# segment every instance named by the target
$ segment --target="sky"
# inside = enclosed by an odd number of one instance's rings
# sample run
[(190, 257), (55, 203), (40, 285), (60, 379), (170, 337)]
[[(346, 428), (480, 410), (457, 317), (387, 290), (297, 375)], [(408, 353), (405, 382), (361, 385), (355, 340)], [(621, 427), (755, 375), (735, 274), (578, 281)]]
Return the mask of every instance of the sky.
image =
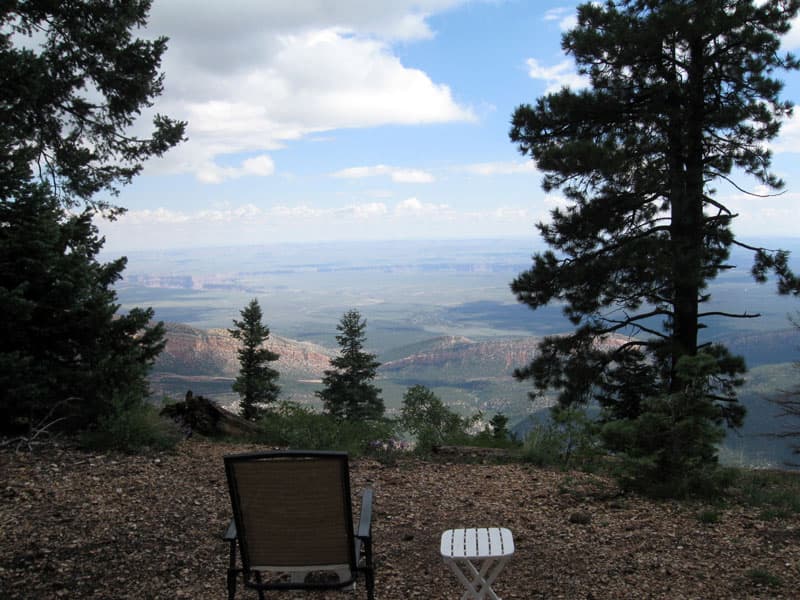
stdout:
[[(98, 222), (108, 251), (326, 241), (538, 237), (534, 226), (565, 200), (557, 193), (544, 194), (536, 167), (509, 140), (510, 119), (514, 109), (564, 85), (585, 86), (560, 46), (561, 34), (575, 23), (575, 2), (537, 0), (154, 0), (145, 37), (166, 36), (170, 39), (163, 61), (164, 92), (152, 110), (187, 122), (188, 141), (146, 164), (144, 172), (111, 201), (129, 209), (117, 222)], [(775, 171), (787, 182), (786, 193), (776, 198), (752, 198), (721, 182), (717, 196), (741, 215), (733, 228), (740, 237), (797, 236), (797, 216), (800, 212), (800, 172), (794, 167), (800, 155), (800, 109), (773, 144)], [(800, 101), (800, 74), (785, 74), (784, 98)], [(784, 39), (784, 50), (800, 51), (800, 25)], [(753, 181), (736, 179), (741, 188), (759, 192)]]

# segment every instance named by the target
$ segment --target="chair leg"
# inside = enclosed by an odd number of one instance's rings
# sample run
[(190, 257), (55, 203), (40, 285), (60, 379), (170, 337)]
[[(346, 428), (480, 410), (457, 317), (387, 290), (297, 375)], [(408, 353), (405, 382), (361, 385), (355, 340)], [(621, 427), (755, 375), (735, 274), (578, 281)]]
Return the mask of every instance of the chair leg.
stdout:
[(236, 584), (237, 574), (236, 570), (229, 569), (227, 575), (227, 580), (228, 600), (234, 600), (236, 591)]
[(227, 578), (228, 600), (234, 600), (236, 591), (236, 581), (237, 577), (236, 562), (236, 544), (235, 540), (230, 540), (230, 557), (229, 568), (227, 574)]
[(367, 590), (367, 594), (368, 600), (374, 600), (374, 572), (372, 569), (368, 569), (365, 573), (365, 586)]
[(372, 548), (372, 542), (371, 538), (365, 539), (364, 547), (365, 557), (364, 555), (365, 563), (365, 586), (367, 590), (368, 600), (374, 600), (374, 585), (375, 581)]
[[(259, 571), (255, 571), (254, 575), (257, 583), (260, 584), (262, 583), (262, 579), (261, 572)], [(259, 588), (257, 590), (259, 600), (265, 600), (264, 591), (263, 589)]]

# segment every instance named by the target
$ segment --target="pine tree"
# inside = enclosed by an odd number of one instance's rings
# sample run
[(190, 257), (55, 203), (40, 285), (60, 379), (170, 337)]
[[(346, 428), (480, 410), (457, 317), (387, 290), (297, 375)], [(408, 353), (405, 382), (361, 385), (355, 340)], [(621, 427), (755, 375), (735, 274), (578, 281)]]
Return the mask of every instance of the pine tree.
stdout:
[(323, 381), (324, 389), (315, 393), (322, 400), (326, 411), (335, 417), (350, 420), (376, 419), (382, 417), (384, 412), (384, 405), (380, 395), (381, 390), (370, 383), (376, 376), (380, 363), (375, 360), (376, 356), (363, 351), (365, 339), (366, 320), (362, 320), (361, 314), (354, 309), (345, 313), (336, 328), (340, 333), (335, 337), (340, 347), (340, 355), (331, 360), (332, 369), (325, 371)]
[(46, 186), (32, 185), (13, 201), (0, 200), (0, 301), (4, 316), (0, 325), (0, 431), (19, 433), (59, 419), (63, 428), (75, 429), (87, 427), (109, 413), (117, 401), (135, 402), (148, 394), (146, 374), (164, 345), (164, 324), (151, 324), (154, 311), (137, 309), (120, 315), (113, 284), (120, 279), (126, 260), (122, 258), (105, 264), (98, 262), (96, 257), (104, 242), (93, 225), (90, 211), (75, 215), (65, 212)]
[(163, 346), (163, 325), (150, 323), (154, 311), (135, 309), (120, 315), (113, 287), (126, 265), (124, 257), (103, 265), (96, 258), (104, 243), (91, 221), (99, 214), (112, 217), (124, 211), (96, 195), (102, 191), (114, 194), (140, 171), (146, 158), (161, 155), (184, 138), (185, 124), (156, 114), (149, 137), (137, 137), (129, 131), (162, 91), (163, 77), (159, 70), (167, 39), (138, 39), (133, 33), (146, 24), (150, 0), (108, 0), (65, 2), (28, 0), (1, 3), (0, 10), (0, 261), (0, 310), (6, 317), (0, 333), (0, 430), (18, 431), (56, 420), (64, 427), (90, 427), (112, 410), (125, 410), (147, 398), (147, 372)]
[[(743, 1), (739, 0), (624, 0), (579, 6), (577, 27), (564, 35), (562, 44), (592, 85), (588, 90), (563, 89), (517, 108), (512, 118), (511, 140), (543, 170), (545, 191), (560, 189), (571, 204), (552, 212), (551, 223), (537, 225), (550, 250), (534, 255), (533, 267), (512, 281), (512, 291), (533, 309), (558, 301), (577, 330), (570, 335), (543, 339), (536, 359), (516, 373), (520, 379), (532, 378), (537, 392), (556, 388), (562, 405), (599, 399), (608, 420), (639, 418), (643, 400), (699, 388), (679, 374), (698, 370), (677, 368), (683, 358), (703, 354), (703, 391), (715, 408), (712, 420), (739, 426), (745, 412), (736, 401), (736, 386), (740, 384), (745, 362), (722, 347), (701, 342), (698, 334), (710, 317), (752, 318), (758, 315), (702, 310), (709, 297), (707, 284), (727, 268), (730, 247), (735, 244), (755, 251), (753, 274), (761, 282), (772, 269), (779, 277), (779, 290), (787, 292), (796, 281), (787, 266), (787, 254), (752, 247), (736, 239), (730, 227), (736, 215), (715, 197), (712, 182), (733, 183), (732, 174), (744, 174), (776, 190), (783, 185), (770, 171), (770, 154), (766, 143), (777, 135), (782, 121), (791, 114), (791, 104), (778, 98), (783, 84), (772, 75), (777, 69), (797, 69), (800, 65), (792, 55), (779, 55), (780, 36), (787, 32), (799, 6), (796, 0)], [(628, 336), (623, 343), (614, 342), (612, 334)]]
[(0, 93), (0, 196), (7, 198), (14, 195), (18, 184), (34, 177), (48, 184), (63, 203), (72, 206), (80, 202), (112, 214), (123, 210), (93, 196), (102, 189), (116, 194), (118, 184), (129, 183), (141, 170), (143, 161), (152, 156), (160, 156), (183, 139), (186, 124), (157, 114), (154, 118), (150, 137), (136, 137), (128, 132), (145, 108), (150, 107), (163, 90), (163, 75), (158, 71), (167, 40), (162, 37), (148, 40), (134, 37), (135, 30), (146, 25), (151, 0), (109, 0), (66, 2), (28, 1), (4, 2), (0, 8), (0, 71), (3, 75)]
[(276, 401), (279, 395), (280, 387), (277, 383), (279, 375), (278, 371), (268, 366), (268, 363), (279, 359), (279, 354), (268, 349), (264, 345), (269, 336), (269, 328), (262, 323), (262, 311), (257, 299), (253, 299), (241, 312), (242, 321), (233, 320), (235, 328), (229, 330), (230, 334), (242, 344), (238, 352), (240, 371), (233, 385), (233, 390), (239, 394), (241, 399), (241, 417), (252, 421), (257, 420), (262, 414), (265, 406)]

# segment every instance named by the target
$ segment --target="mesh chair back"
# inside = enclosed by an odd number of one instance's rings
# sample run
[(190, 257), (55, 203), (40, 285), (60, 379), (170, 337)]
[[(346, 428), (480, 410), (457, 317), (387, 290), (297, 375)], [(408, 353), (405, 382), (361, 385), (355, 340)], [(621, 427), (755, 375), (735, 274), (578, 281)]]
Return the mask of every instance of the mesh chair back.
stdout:
[(352, 572), (356, 569), (347, 456), (345, 453), (323, 452), (270, 452), (257, 454), (225, 456), (226, 471), (230, 488), (233, 513), (239, 537), (243, 566), (247, 569), (295, 568), (346, 565)]

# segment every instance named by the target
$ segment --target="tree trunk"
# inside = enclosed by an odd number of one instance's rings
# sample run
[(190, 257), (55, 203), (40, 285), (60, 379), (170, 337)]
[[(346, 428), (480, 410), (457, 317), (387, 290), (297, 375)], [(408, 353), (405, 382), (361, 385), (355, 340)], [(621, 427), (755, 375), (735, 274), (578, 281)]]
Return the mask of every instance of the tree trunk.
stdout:
[(673, 153), (672, 175), (677, 179), (672, 182), (671, 214), (672, 222), (674, 293), (673, 340), (671, 362), (670, 392), (677, 392), (683, 385), (675, 376), (676, 365), (681, 356), (697, 354), (698, 341), (698, 307), (702, 276), (704, 239), (703, 222), (703, 195), (704, 191), (703, 174), (703, 148), (702, 125), (704, 117), (703, 65), (702, 41), (698, 38), (691, 43), (688, 72), (689, 102), (683, 109), (686, 113), (685, 127), (675, 128), (674, 137), (685, 136)]

